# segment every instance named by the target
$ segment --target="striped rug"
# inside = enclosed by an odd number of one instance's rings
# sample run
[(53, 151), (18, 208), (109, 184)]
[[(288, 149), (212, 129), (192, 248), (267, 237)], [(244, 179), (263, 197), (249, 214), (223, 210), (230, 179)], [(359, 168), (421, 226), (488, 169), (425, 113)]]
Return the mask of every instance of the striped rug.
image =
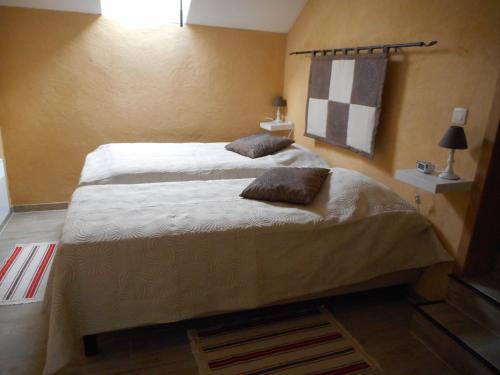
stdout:
[(38, 302), (43, 300), (46, 285), (49, 272), (56, 250), (56, 243), (32, 243), (28, 244), (16, 245), (9, 255), (0, 263), (0, 305), (19, 304), (23, 303)]
[(252, 319), (247, 321), (201, 330), (190, 330), (188, 334), (191, 342), (191, 347), (201, 375), (259, 375), (282, 374), (334, 375), (349, 374), (371, 374), (380, 372), (378, 364), (365, 353), (361, 347), (324, 307), (318, 307)]

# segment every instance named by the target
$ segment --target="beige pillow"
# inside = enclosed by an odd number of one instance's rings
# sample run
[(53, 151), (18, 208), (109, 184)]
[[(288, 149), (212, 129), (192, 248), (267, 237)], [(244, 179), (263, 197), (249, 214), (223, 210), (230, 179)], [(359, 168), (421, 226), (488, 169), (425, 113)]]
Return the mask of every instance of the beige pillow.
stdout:
[(323, 168), (294, 168), (280, 167), (270, 169), (256, 179), (249, 185), (244, 190), (240, 195), (242, 198), (279, 202), (283, 202), (299, 204), (307, 204), (311, 203), (316, 195), (320, 190), (322, 185), (331, 170)]
[(238, 139), (230, 143), (225, 146), (226, 149), (251, 158), (258, 158), (278, 151), (289, 146), (291, 144), (295, 142), (287, 137), (275, 136), (265, 133), (260, 133)]

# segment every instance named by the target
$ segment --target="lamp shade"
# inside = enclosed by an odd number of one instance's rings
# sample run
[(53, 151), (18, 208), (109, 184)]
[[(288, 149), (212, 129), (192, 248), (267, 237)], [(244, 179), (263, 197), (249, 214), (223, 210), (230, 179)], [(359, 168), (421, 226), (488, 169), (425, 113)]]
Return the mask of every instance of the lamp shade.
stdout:
[(284, 100), (282, 96), (276, 96), (273, 100), (273, 107), (286, 107), (286, 100)]
[(468, 145), (463, 127), (457, 126), (451, 126), (444, 135), (439, 144), (440, 147), (451, 149), (467, 149)]

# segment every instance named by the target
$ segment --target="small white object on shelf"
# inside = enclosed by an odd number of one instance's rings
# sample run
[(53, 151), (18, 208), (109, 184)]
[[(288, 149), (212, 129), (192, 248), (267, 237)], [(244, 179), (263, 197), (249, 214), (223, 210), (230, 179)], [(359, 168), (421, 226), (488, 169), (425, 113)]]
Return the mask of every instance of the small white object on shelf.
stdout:
[(294, 126), (293, 122), (289, 121), (262, 121), (264, 122), (260, 122), (260, 127), (266, 130), (271, 131), (278, 131), (291, 130), (295, 127)]
[(413, 169), (406, 169), (404, 170), (396, 170), (395, 177), (398, 180), (408, 184), (432, 193), (442, 193), (458, 191), (470, 191), (473, 181), (469, 180), (448, 180), (440, 178), (437, 174), (425, 174)]

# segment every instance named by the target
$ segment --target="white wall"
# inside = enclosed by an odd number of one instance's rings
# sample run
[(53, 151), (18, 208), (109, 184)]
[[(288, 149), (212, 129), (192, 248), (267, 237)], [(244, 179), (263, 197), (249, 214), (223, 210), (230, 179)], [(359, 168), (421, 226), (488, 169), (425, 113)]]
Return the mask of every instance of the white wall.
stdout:
[(2, 224), (9, 214), (10, 210), (9, 196), (8, 195), (7, 181), (5, 173), (4, 163), (3, 159), (0, 159), (0, 225)]

